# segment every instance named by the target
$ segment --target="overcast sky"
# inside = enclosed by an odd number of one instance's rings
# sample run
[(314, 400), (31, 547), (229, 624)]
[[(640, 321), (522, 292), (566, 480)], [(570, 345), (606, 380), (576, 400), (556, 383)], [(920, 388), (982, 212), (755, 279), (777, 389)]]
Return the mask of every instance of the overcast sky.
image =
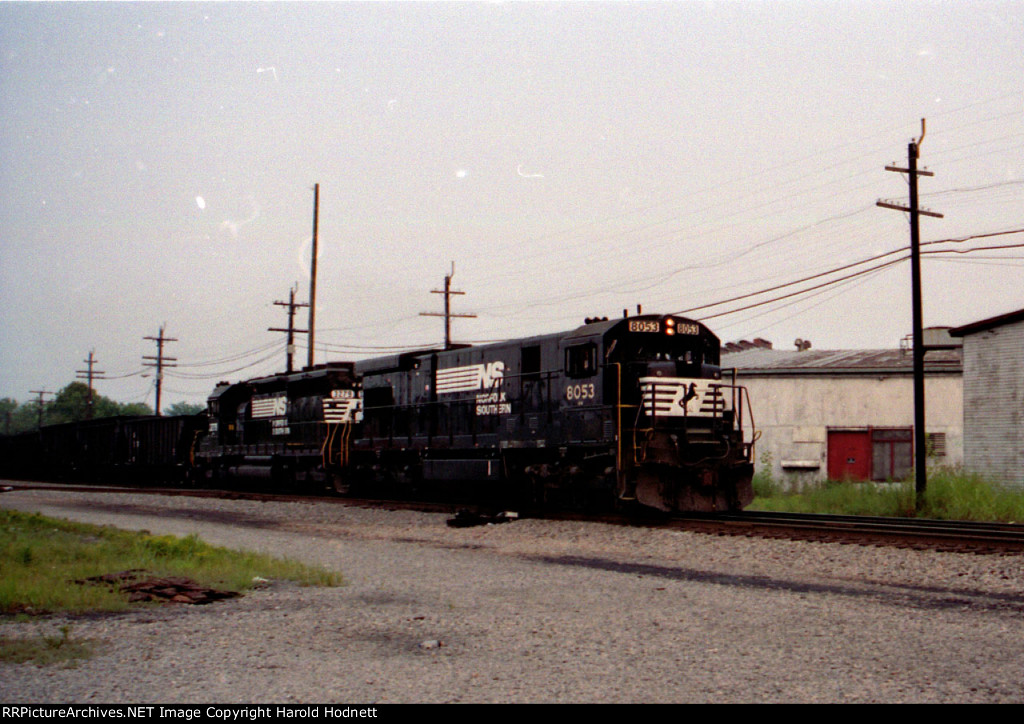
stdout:
[[(906, 164), (907, 145), (928, 123), (919, 161), (936, 175), (920, 179), (922, 204), (946, 217), (921, 221), (925, 242), (1024, 229), (1024, 3), (1020, 2), (807, 2), (531, 3), (0, 3), (0, 395), (25, 401), (36, 388), (56, 391), (72, 380), (91, 349), (108, 378), (95, 388), (118, 401), (153, 401), (152, 378), (140, 374), (162, 324), (179, 365), (165, 383), (164, 403), (203, 400), (218, 379), (236, 380), (284, 369), (284, 336), (266, 330), (288, 323), (281, 301), (295, 283), (306, 302), (314, 183), (320, 183), (317, 361), (365, 357), (395, 348), (440, 343), (444, 323), (418, 313), (441, 310), (444, 277), (455, 263), (453, 310), (478, 316), (453, 322), (456, 341), (491, 340), (570, 329), (590, 315), (615, 316), (642, 303), (645, 312), (679, 312), (796, 280), (908, 246), (908, 217), (874, 205), (880, 197), (906, 201), (906, 179), (883, 166)], [(911, 328), (909, 264), (904, 262), (807, 294), (720, 316), (715, 315), (793, 290), (692, 312), (728, 341), (761, 336), (786, 349), (800, 336), (819, 348), (895, 348)], [(930, 255), (924, 260), (925, 325), (959, 325), (1023, 307), (1021, 249), (979, 251), (977, 247), (1024, 243), (1023, 233), (927, 247), (974, 252)]]

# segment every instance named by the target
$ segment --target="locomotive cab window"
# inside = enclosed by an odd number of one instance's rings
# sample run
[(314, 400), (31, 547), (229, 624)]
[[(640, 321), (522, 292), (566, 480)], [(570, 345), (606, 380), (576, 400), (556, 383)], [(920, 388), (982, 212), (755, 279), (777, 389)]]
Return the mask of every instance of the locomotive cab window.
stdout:
[(597, 346), (593, 342), (569, 347), (565, 350), (565, 371), (567, 376), (575, 379), (593, 376), (597, 371)]

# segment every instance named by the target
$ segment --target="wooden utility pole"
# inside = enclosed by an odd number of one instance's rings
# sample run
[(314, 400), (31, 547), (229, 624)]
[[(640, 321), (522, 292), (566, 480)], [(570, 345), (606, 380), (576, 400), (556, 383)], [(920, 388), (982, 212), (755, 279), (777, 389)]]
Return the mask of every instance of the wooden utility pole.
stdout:
[(419, 316), (443, 316), (445, 319), (445, 349), (452, 349), (451, 334), (451, 318), (475, 318), (476, 314), (453, 314), (450, 310), (450, 297), (454, 295), (464, 295), (465, 292), (451, 290), (451, 282), (454, 275), (455, 266), (453, 261), (451, 274), (445, 276), (445, 281), (444, 290), (432, 290), (431, 293), (444, 295), (444, 313), (421, 312)]
[(175, 362), (178, 358), (166, 357), (163, 352), (163, 347), (166, 342), (179, 341), (175, 338), (170, 338), (164, 337), (164, 326), (161, 326), (157, 337), (148, 336), (143, 339), (155, 341), (157, 344), (157, 356), (143, 356), (143, 360), (153, 360), (153, 362), (144, 362), (143, 365), (156, 368), (155, 390), (156, 390), (156, 407), (155, 414), (161, 417), (161, 397), (163, 372), (164, 367), (173, 367), (177, 365), (168, 362)]
[(42, 427), (44, 408), (44, 396), (55, 394), (45, 390), (31, 390), (29, 394), (34, 394), (38, 395), (36, 402), (37, 402), (38, 412), (38, 416), (37, 429)]
[(319, 186), (318, 182), (314, 186), (314, 207), (311, 261), (310, 274), (310, 283), (308, 329), (308, 353), (307, 366), (311, 368), (314, 364), (315, 322), (315, 313), (318, 243)]
[(294, 337), (295, 333), (307, 333), (309, 330), (296, 329), (294, 326), (294, 318), (297, 308), (311, 306), (306, 303), (295, 303), (296, 286), (290, 290), (289, 302), (275, 301), (274, 304), (280, 306), (288, 307), (288, 328), (268, 328), (268, 331), (281, 332), (287, 333), (287, 345), (286, 349), (287, 359), (286, 373), (293, 373), (293, 359), (295, 350)]
[(886, 165), (885, 170), (908, 174), (909, 190), (909, 206), (878, 200), (877, 206), (908, 212), (910, 216), (911, 250), (913, 345), (914, 407), (915, 504), (919, 512), (923, 507), (927, 484), (926, 471), (927, 461), (925, 415), (924, 357), (927, 350), (923, 342), (922, 286), (920, 266), (920, 243), (919, 220), (920, 215), (943, 218), (942, 214), (920, 209), (918, 203), (917, 176), (935, 176), (932, 172), (917, 169), (920, 144), (924, 137), (926, 128), (925, 119), (922, 119), (922, 133), (920, 139), (908, 143), (908, 161), (907, 168)]
[(94, 371), (93, 367), (95, 363), (94, 355), (94, 351), (90, 350), (87, 360), (83, 360), (87, 366), (87, 370), (76, 370), (77, 379), (86, 379), (88, 388), (86, 400), (86, 419), (89, 420), (93, 419), (94, 411), (93, 388), (93, 379), (104, 379), (101, 375), (106, 374), (102, 371)]

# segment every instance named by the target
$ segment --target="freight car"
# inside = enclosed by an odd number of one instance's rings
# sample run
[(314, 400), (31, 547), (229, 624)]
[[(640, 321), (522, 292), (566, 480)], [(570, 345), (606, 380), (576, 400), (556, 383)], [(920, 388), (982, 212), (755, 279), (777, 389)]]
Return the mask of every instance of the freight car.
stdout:
[(195, 442), (206, 430), (205, 415), (164, 417), (154, 416), (122, 416), (44, 426), (40, 430), (7, 437), (1, 445), (3, 474), (13, 477), (38, 478), (50, 480), (99, 481), (131, 483), (143, 481), (177, 483), (186, 480), (194, 465), (191, 453)]

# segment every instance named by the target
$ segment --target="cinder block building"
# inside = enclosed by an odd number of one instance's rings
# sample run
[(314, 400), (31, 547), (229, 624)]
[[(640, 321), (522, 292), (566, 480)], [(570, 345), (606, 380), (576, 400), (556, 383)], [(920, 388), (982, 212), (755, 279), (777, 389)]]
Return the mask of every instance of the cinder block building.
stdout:
[[(754, 421), (760, 436), (755, 449), (757, 470), (768, 468), (774, 476), (796, 486), (832, 479), (884, 481), (902, 479), (912, 473), (914, 408), (913, 391), (913, 361), (909, 348), (872, 350), (814, 350), (800, 339), (795, 350), (777, 350), (762, 339), (723, 347), (722, 368), (736, 368), (737, 382), (748, 387)], [(925, 343), (934, 349), (925, 356), (926, 419), (929, 465), (960, 465), (963, 461), (963, 370), (958, 340), (949, 336), (947, 328), (927, 329)]]
[(963, 428), (964, 432), (964, 468), (1008, 486), (1024, 489), (1024, 309), (953, 328), (950, 333), (963, 342), (964, 382)]

